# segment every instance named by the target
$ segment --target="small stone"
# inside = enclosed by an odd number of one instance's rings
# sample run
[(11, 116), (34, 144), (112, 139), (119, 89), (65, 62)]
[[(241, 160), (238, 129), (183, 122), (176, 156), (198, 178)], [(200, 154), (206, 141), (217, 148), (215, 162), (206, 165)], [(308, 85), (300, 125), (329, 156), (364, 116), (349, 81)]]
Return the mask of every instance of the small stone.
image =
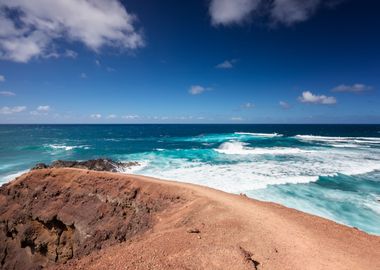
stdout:
[(191, 228), (193, 229), (189, 229), (188, 228), (187, 233), (196, 233), (196, 234), (200, 233), (200, 230), (196, 228)]

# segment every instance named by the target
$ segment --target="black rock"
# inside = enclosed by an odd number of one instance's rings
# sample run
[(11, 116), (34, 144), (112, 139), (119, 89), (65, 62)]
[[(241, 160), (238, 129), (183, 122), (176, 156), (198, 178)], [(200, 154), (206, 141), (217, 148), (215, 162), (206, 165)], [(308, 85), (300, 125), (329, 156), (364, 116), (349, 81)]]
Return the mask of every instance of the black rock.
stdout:
[(35, 165), (31, 170), (45, 169), (49, 167), (44, 163), (39, 163)]
[(69, 161), (59, 160), (55, 161), (49, 166), (43, 163), (39, 163), (31, 169), (33, 170), (51, 168), (76, 168), (92, 170), (97, 171), (102, 171), (117, 172), (130, 167), (135, 166), (140, 164), (137, 162), (120, 162), (114, 161), (110, 159), (94, 159), (96, 160), (78, 161)]

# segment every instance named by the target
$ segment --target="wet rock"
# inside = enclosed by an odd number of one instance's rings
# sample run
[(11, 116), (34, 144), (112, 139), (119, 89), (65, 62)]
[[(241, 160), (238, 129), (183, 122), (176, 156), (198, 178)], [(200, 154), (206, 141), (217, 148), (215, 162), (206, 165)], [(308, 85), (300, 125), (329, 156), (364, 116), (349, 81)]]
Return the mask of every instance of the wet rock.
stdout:
[(124, 170), (129, 168), (133, 166), (137, 166), (140, 164), (137, 162), (120, 162), (114, 161), (110, 159), (94, 159), (96, 160), (78, 161), (70, 161), (60, 160), (54, 161), (51, 165), (47, 165), (43, 163), (39, 163), (34, 166), (32, 170), (44, 169), (49, 168), (77, 168), (98, 171), (103, 171), (116, 172)]
[(43, 163), (39, 163), (35, 165), (31, 170), (45, 169), (49, 167), (45, 164)]

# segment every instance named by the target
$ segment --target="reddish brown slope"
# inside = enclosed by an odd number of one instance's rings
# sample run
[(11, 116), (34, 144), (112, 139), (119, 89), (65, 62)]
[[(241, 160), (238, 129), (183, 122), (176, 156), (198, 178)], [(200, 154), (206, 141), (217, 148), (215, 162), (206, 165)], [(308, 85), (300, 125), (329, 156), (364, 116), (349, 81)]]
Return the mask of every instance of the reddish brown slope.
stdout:
[[(155, 180), (150, 178), (109, 173), (92, 172), (74, 169), (38, 170), (24, 176), (1, 189), (0, 202), (0, 223), (10, 219), (17, 220), (12, 216), (18, 212), (33, 213), (27, 223), (33, 223), (36, 217), (40, 219), (54, 217), (66, 225), (72, 224), (75, 228), (66, 242), (72, 243), (74, 258), (54, 267), (64, 269), (317, 269), (380, 269), (380, 238), (310, 215), (274, 204), (261, 202), (199, 186)], [(37, 189), (41, 190), (36, 201), (46, 196), (42, 205), (31, 201), (22, 206), (27, 193)], [(36, 256), (31, 254), (26, 246), (24, 253), (30, 263)], [(133, 207), (124, 215), (122, 205), (127, 201)], [(63, 194), (71, 194), (69, 202), (59, 199)], [(98, 231), (107, 230), (111, 236), (100, 237)], [(52, 191), (61, 191), (60, 195), (50, 196)], [(8, 253), (6, 262), (12, 261), (12, 253)], [(84, 243), (90, 243), (91, 248), (84, 247)], [(114, 235), (122, 235), (122, 242)], [(42, 254), (38, 254), (42, 259), (47, 260)], [(99, 220), (99, 213), (103, 213), (103, 217)], [(102, 196), (93, 196), (99, 192)], [(5, 236), (7, 240), (12, 233)]]

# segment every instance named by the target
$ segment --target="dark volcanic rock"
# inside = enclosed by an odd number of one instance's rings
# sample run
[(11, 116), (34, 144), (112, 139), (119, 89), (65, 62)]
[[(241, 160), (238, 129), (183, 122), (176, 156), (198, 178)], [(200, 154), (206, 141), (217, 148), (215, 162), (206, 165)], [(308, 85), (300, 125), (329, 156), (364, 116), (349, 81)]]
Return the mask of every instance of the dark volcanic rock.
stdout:
[(51, 165), (47, 165), (43, 163), (39, 163), (31, 169), (33, 170), (49, 168), (76, 168), (92, 170), (99, 171), (103, 171), (116, 172), (133, 166), (140, 165), (136, 162), (117, 162), (110, 159), (95, 159), (97, 160), (77, 161), (66, 161), (60, 160), (54, 161)]
[[(26, 174), (11, 182), (0, 187), (0, 269), (39, 269), (53, 264), (64, 263), (73, 258), (79, 258), (99, 249), (118, 243), (123, 242), (140, 233), (145, 231), (152, 226), (153, 214), (166, 208), (169, 203), (175, 199), (168, 196), (163, 196), (152, 186), (140, 187), (136, 182), (130, 181), (128, 177), (121, 177), (103, 172), (82, 171), (67, 169), (39, 169)], [(91, 161), (83, 163), (71, 162), (75, 167), (82, 163), (86, 168), (97, 169), (112, 169), (107, 162)], [(54, 166), (66, 166), (68, 162), (56, 162)]]

